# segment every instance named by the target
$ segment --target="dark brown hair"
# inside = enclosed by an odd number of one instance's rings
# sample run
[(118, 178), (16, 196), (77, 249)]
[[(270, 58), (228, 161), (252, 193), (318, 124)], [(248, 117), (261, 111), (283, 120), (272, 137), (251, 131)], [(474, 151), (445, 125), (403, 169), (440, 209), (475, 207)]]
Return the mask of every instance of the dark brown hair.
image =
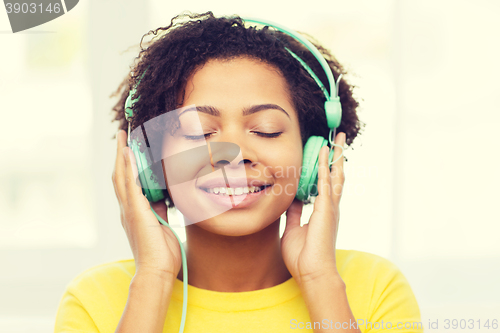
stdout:
[[(202, 14), (181, 14), (172, 19), (170, 25), (153, 30), (144, 35), (140, 45), (141, 49), (129, 74), (112, 96), (120, 96), (119, 100), (113, 108), (114, 114), (113, 121), (119, 121), (119, 129), (127, 130), (128, 124), (124, 116), (124, 104), (131, 88), (137, 86), (137, 92), (134, 98), (141, 97), (134, 105), (134, 115), (131, 121), (131, 130), (168, 111), (177, 109), (181, 104), (178, 98), (184, 96), (184, 87), (191, 74), (212, 59), (230, 59), (238, 57), (249, 57), (266, 63), (277, 69), (286, 80), (293, 104), (298, 113), (303, 146), (311, 135), (322, 136), (327, 139), (329, 134), (324, 108), (325, 97), (316, 83), (298, 61), (291, 56), (285, 47), (297, 54), (316, 74), (329, 91), (329, 84), (324, 71), (315, 57), (300, 43), (282, 32), (266, 27), (259, 29), (252, 27), (245, 27), (243, 20), (237, 16), (216, 18), (210, 11)], [(337, 132), (346, 132), (346, 145), (350, 146), (364, 125), (357, 116), (358, 103), (353, 96), (354, 86), (350, 85), (342, 78), (339, 84), (339, 95), (342, 106), (342, 120)], [(330, 52), (306, 35), (322, 54), (332, 70), (335, 80), (341, 74), (347, 73)], [(168, 207), (175, 207), (166, 190), (164, 190)], [(144, 37), (152, 37), (151, 41), (147, 43), (147, 47), (143, 47)], [(152, 168), (155, 174), (162, 171)]]

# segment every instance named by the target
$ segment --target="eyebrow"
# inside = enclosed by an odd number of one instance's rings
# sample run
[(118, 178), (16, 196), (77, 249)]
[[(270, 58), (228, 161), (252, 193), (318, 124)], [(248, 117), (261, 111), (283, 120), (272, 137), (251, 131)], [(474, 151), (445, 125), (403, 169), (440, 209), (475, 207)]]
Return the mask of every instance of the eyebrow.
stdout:
[[(244, 108), (242, 112), (243, 116), (250, 115), (260, 111), (273, 109), (281, 111), (287, 115), (291, 119), (289, 115), (283, 108), (278, 105), (274, 104), (261, 104), (257, 105), (254, 105), (250, 107)], [(208, 114), (214, 116), (220, 117), (220, 111), (216, 107), (212, 106), (198, 106), (194, 107), (190, 107), (181, 112), (178, 116), (179, 116), (186, 112), (191, 111), (196, 111)]]

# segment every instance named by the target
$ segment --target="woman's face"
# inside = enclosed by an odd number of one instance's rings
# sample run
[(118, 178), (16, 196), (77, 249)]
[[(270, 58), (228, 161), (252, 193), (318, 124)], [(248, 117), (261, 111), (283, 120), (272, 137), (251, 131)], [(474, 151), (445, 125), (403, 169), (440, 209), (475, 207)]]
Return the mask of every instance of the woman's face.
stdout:
[[(169, 163), (164, 163), (170, 195), (174, 203), (186, 219), (186, 224), (197, 223), (197, 226), (213, 233), (230, 236), (241, 236), (258, 232), (276, 220), (290, 205), (296, 195), (302, 162), (302, 144), (297, 113), (293, 106), (283, 77), (273, 66), (245, 57), (228, 60), (210, 60), (191, 76), (187, 83), (182, 108), (172, 111), (179, 115), (180, 128), (172, 136), (166, 135), (163, 145), (163, 155)], [(252, 187), (243, 186), (253, 183), (268, 185), (262, 191), (252, 193)], [(182, 179), (182, 183), (173, 184), (171, 179)], [(221, 181), (227, 186), (219, 186)]]

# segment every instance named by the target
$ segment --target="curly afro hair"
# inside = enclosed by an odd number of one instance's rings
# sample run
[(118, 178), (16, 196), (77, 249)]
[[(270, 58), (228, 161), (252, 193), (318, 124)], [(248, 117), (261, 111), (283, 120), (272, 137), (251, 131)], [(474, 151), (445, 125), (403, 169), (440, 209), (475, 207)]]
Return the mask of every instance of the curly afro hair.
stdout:
[[(285, 34), (272, 28), (245, 27), (244, 20), (238, 16), (224, 17), (215, 17), (211, 11), (201, 14), (184, 13), (173, 18), (167, 27), (161, 27), (144, 34), (140, 44), (141, 50), (136, 58), (129, 74), (112, 96), (120, 96), (119, 100), (112, 109), (115, 113), (112, 121), (119, 121), (119, 129), (127, 130), (128, 123), (124, 115), (124, 106), (130, 90), (137, 86), (137, 91), (133, 98), (142, 97), (133, 105), (134, 115), (131, 121), (131, 130), (168, 111), (178, 109), (182, 104), (182, 99), (188, 78), (208, 61), (213, 59), (226, 60), (239, 57), (248, 57), (271, 65), (281, 73), (287, 82), (293, 104), (298, 113), (303, 147), (311, 135), (322, 136), (327, 140), (329, 135), (324, 108), (325, 97), (316, 83), (299, 62), (290, 55), (285, 46), (300, 57), (317, 75), (325, 87), (329, 90), (329, 83), (323, 69), (315, 57), (299, 42)], [(356, 112), (359, 104), (353, 96), (354, 87), (341, 78), (338, 89), (342, 110), (342, 120), (337, 132), (344, 132), (346, 136), (346, 145), (350, 146), (365, 124), (360, 121)], [(319, 50), (332, 70), (335, 79), (346, 72), (330, 52), (309, 36), (304, 34)], [(166, 205), (170, 208), (176, 207), (165, 189)], [(144, 38), (152, 36), (151, 40), (143, 47)], [(158, 168), (152, 168), (154, 175), (163, 172)], [(142, 152), (145, 145), (140, 145)]]

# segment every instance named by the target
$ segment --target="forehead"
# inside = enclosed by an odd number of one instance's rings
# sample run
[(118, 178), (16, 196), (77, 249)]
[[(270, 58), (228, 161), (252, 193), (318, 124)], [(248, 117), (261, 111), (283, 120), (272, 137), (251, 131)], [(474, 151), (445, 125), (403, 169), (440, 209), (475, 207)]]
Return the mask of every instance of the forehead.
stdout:
[(261, 61), (246, 57), (239, 57), (231, 59), (216, 59), (210, 60), (192, 74), (187, 81), (183, 102), (183, 106), (195, 104), (200, 105), (210, 105), (222, 110), (238, 110), (258, 104), (277, 104), (290, 113), (295, 113), (291, 97), (286, 80), (276, 67)]

